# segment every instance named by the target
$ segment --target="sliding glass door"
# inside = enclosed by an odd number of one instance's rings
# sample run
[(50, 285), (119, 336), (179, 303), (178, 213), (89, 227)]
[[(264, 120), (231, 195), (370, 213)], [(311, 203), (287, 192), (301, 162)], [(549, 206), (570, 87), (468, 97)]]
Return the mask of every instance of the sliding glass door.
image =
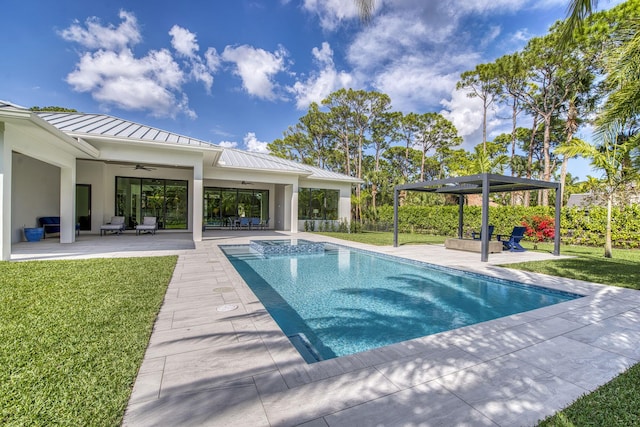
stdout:
[(125, 223), (128, 228), (134, 228), (136, 224), (142, 223), (143, 217), (148, 216), (156, 217), (159, 229), (188, 229), (188, 181), (142, 178), (116, 177), (116, 215), (125, 217)]
[(235, 189), (227, 188), (205, 187), (204, 192), (204, 216), (203, 220), (205, 225), (229, 225), (231, 221), (241, 217), (258, 218), (262, 221), (266, 221), (269, 217), (269, 194), (268, 190)]

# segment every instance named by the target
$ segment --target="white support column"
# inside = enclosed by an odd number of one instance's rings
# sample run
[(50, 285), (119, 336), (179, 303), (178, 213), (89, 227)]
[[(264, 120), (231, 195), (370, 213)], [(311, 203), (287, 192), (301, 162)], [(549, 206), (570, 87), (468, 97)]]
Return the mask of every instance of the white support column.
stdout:
[(75, 242), (76, 210), (76, 166), (74, 159), (72, 167), (62, 167), (60, 171), (60, 243), (71, 243)]
[(11, 210), (11, 192), (12, 170), (12, 153), (11, 148), (5, 140), (5, 124), (0, 121), (0, 255), (2, 260), (7, 261), (11, 258), (12, 223)]
[(292, 202), (291, 204), (293, 187), (292, 185), (284, 185), (283, 214), (283, 221), (282, 230), (289, 231), (291, 230), (291, 223), (292, 215), (291, 210)]
[(203, 165), (202, 160), (194, 164), (193, 173), (193, 213), (192, 217), (193, 237), (193, 242), (198, 242), (202, 241), (203, 210)]
[(298, 184), (296, 183), (291, 186), (292, 187), (291, 202), (290, 204), (291, 208), (291, 233), (298, 233)]

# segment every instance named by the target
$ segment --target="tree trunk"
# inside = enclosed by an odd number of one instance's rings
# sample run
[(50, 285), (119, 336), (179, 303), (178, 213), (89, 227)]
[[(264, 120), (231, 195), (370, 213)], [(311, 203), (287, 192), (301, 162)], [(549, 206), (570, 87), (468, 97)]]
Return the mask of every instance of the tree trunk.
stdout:
[[(546, 114), (543, 116), (544, 122), (543, 154), (544, 163), (543, 166), (543, 180), (549, 182), (551, 175), (550, 147), (551, 131), (551, 114)], [(549, 201), (548, 197), (549, 191), (548, 189), (542, 189), (542, 206), (549, 206)]]
[[(532, 131), (529, 146), (527, 162), (527, 169), (526, 173), (529, 180), (532, 176), (533, 151), (534, 149), (535, 139), (537, 128), (538, 116), (539, 115), (535, 114), (532, 126)], [(524, 195), (523, 206), (528, 207), (530, 204), (530, 192), (525, 190)]]
[[(517, 98), (513, 97), (512, 116), (512, 122), (511, 145), (511, 157), (510, 161), (511, 177), (515, 176), (514, 167), (515, 156), (517, 135), (516, 136), (517, 126), (517, 104), (518, 106)], [(517, 206), (517, 197), (519, 193), (511, 193), (511, 206)]]
[(560, 180), (560, 188), (561, 196), (560, 194), (561, 206), (565, 205), (564, 204), (564, 196), (566, 179), (568, 164), (569, 157), (565, 155), (563, 159), (561, 167)]
[(425, 179), (424, 173), (425, 165), (426, 150), (423, 149), (422, 153), (421, 166), (421, 181), (422, 183)]
[(612, 238), (611, 233), (612, 211), (612, 203), (613, 193), (609, 192), (607, 196), (607, 216), (605, 238), (605, 248), (604, 257), (608, 258), (612, 258)]
[(486, 154), (487, 132), (487, 108), (488, 110), (487, 100), (485, 96), (483, 99), (483, 125), (482, 123), (483, 130), (482, 128), (483, 133), (482, 137), (483, 143), (483, 154)]

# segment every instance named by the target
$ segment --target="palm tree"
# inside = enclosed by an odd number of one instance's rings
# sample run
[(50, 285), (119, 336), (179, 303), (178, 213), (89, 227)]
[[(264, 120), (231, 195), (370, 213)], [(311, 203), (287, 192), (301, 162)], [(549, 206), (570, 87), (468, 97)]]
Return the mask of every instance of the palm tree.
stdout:
[(612, 258), (612, 246), (611, 225), (613, 198), (618, 191), (623, 190), (631, 183), (635, 181), (638, 175), (638, 171), (632, 164), (632, 157), (634, 148), (633, 137), (620, 133), (613, 140), (606, 135), (598, 147), (580, 139), (574, 138), (557, 148), (556, 152), (570, 157), (581, 156), (591, 160), (591, 166), (604, 172), (605, 177), (600, 188), (607, 201), (607, 214), (605, 238), (605, 250), (604, 257)]

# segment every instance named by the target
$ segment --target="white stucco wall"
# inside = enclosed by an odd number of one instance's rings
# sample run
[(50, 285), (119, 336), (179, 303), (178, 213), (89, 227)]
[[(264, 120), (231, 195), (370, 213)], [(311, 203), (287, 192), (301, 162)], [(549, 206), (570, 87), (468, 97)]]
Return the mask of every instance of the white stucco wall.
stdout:
[(12, 156), (12, 163), (13, 175), (11, 192), (12, 196), (12, 209), (11, 213), (12, 219), (12, 243), (23, 241), (22, 227), (38, 227), (37, 218), (43, 216), (60, 216), (60, 169), (56, 167), (16, 152)]

